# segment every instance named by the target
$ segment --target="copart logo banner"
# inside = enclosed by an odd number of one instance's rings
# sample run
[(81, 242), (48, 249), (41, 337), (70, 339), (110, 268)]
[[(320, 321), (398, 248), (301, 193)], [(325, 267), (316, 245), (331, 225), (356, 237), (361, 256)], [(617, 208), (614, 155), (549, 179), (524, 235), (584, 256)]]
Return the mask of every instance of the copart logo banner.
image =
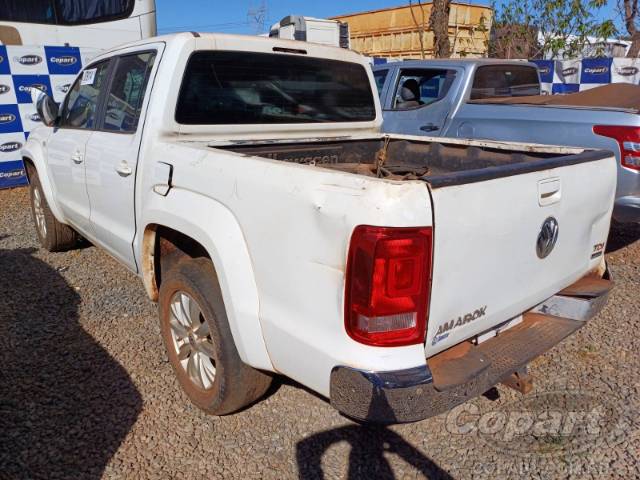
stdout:
[(80, 71), (82, 64), (80, 51), (78, 48), (70, 47), (50, 47), (45, 47), (45, 52), (49, 73), (52, 75), (75, 75)]
[(591, 58), (582, 60), (582, 69), (580, 81), (581, 84), (607, 84), (611, 82), (611, 76), (612, 58)]

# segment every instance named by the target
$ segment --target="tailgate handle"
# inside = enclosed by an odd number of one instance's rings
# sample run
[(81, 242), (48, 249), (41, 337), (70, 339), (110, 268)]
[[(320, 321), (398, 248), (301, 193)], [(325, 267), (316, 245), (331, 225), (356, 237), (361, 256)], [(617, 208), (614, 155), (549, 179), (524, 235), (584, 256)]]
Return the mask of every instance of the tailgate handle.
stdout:
[(540, 206), (548, 206), (557, 203), (561, 200), (561, 182), (559, 177), (538, 181), (538, 201)]

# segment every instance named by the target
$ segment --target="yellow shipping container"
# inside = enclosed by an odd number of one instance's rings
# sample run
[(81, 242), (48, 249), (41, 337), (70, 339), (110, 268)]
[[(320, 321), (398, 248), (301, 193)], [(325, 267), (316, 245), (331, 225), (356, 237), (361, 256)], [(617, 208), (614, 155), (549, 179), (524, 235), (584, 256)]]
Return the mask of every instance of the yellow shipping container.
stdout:
[[(349, 24), (351, 49), (370, 56), (405, 59), (433, 58), (433, 34), (429, 29), (429, 19), (432, 3), (424, 3), (418, 5), (415, 1), (411, 7), (409, 5), (332, 17), (332, 19)], [(449, 19), (449, 34), (452, 50), (452, 57), (486, 57), (493, 12), (490, 7), (463, 3), (451, 3)]]

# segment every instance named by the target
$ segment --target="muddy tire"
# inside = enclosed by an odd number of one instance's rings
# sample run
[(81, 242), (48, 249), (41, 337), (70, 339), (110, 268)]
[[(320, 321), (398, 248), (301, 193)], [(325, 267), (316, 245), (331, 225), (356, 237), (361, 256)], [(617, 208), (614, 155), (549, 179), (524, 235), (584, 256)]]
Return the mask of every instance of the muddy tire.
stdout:
[(30, 199), (32, 215), (38, 239), (42, 247), (51, 252), (58, 252), (70, 250), (77, 246), (80, 236), (69, 226), (61, 223), (56, 219), (51, 211), (44, 194), (37, 172), (32, 168), (30, 168)]
[(240, 358), (233, 339), (215, 270), (210, 260), (205, 258), (185, 258), (171, 264), (171, 268), (163, 277), (159, 294), (159, 312), (161, 331), (170, 362), (182, 388), (193, 403), (208, 414), (221, 415), (235, 412), (257, 400), (266, 392), (271, 382), (271, 377), (243, 363)]

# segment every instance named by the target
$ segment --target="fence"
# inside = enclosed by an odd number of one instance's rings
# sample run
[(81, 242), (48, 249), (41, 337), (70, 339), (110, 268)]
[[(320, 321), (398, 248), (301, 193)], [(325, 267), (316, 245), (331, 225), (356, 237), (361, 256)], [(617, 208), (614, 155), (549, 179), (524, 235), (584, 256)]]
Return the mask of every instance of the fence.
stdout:
[(629, 83), (638, 85), (640, 81), (640, 59), (624, 58), (594, 58), (579, 60), (533, 60), (539, 68), (543, 92), (552, 94), (572, 93), (611, 83)]

